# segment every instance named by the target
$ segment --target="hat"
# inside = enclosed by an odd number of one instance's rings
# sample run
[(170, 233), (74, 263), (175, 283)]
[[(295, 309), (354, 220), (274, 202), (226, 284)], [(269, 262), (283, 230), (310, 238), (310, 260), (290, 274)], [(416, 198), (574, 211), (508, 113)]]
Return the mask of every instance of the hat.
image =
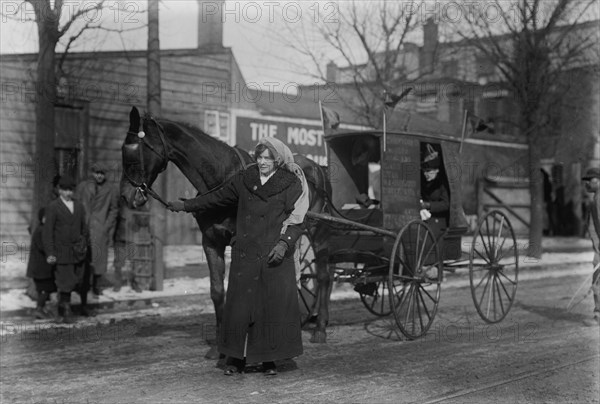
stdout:
[(589, 180), (593, 178), (597, 178), (600, 179), (600, 168), (593, 167), (587, 169), (585, 174), (582, 178), (582, 180)]
[(440, 165), (440, 161), (439, 154), (430, 144), (427, 144), (427, 153), (422, 163), (422, 168), (425, 169), (439, 169)]
[(107, 169), (105, 165), (101, 163), (97, 162), (91, 166), (91, 171), (95, 173), (99, 172), (106, 173), (107, 171)]
[(75, 182), (71, 177), (67, 176), (62, 176), (58, 182), (58, 187), (62, 189), (69, 189), (73, 190), (75, 187)]

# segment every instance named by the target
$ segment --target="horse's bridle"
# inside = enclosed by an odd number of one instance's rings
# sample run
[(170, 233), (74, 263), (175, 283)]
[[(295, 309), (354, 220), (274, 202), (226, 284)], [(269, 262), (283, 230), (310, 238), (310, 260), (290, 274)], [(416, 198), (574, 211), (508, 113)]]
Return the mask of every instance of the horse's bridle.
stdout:
[[(143, 117), (141, 119), (139, 132), (129, 131), (128, 130), (127, 135), (136, 135), (138, 140), (139, 162), (141, 166), (142, 181), (146, 178), (144, 164), (143, 145), (147, 146), (150, 150), (160, 157), (163, 162), (159, 174), (165, 170), (168, 164), (169, 158), (168, 160), (167, 146), (164, 129), (160, 123), (152, 117), (148, 118), (155, 124), (158, 129), (159, 137), (163, 146), (162, 154), (160, 153), (149, 143), (145, 141), (145, 134), (143, 130)], [(136, 192), (143, 192), (147, 193), (166, 207), (169, 205), (163, 198), (144, 182), (138, 182), (131, 178), (126, 169), (123, 171), (126, 178), (132, 186), (136, 188)], [(247, 165), (243, 157), (238, 149), (234, 147), (233, 148), (241, 163), (243, 169), (247, 168)], [(222, 187), (235, 173), (230, 176), (222, 183), (210, 189), (201, 195), (205, 195), (214, 191)]]
[[(158, 130), (159, 137), (163, 146), (162, 154), (160, 153), (149, 143), (144, 140), (145, 136), (142, 117), (141, 119), (139, 132), (129, 131), (126, 134), (137, 136), (138, 141), (139, 163), (141, 166), (142, 181), (146, 178), (143, 149), (144, 145), (161, 158), (162, 166), (159, 173), (162, 173), (166, 168), (168, 163), (167, 144), (165, 138), (164, 129), (161, 124), (152, 117), (148, 118), (155, 124)], [(169, 206), (167, 202), (149, 186), (144, 182), (137, 182), (128, 174), (128, 170), (123, 170), (123, 171), (126, 178), (136, 190), (136, 192), (145, 192), (157, 200), (166, 207)]]

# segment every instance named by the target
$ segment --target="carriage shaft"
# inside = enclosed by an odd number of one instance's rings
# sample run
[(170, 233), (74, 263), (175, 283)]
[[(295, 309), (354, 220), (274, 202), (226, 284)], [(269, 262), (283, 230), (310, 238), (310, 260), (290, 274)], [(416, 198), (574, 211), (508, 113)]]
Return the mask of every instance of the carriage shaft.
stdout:
[(336, 223), (349, 226), (357, 229), (369, 231), (378, 234), (394, 238), (398, 235), (391, 231), (359, 223), (349, 220), (341, 218), (336, 217), (326, 214), (316, 213), (310, 211), (305, 215), (312, 219), (321, 220), (328, 222)]

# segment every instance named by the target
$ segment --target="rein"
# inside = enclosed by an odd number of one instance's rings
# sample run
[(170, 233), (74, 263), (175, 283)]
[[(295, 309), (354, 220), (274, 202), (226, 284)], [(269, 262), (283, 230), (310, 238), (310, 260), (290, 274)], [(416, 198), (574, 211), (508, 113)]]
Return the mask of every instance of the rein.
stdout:
[[(128, 131), (127, 135), (136, 135), (138, 139), (139, 161), (140, 159), (142, 178), (146, 178), (146, 174), (144, 166), (144, 162), (143, 145), (147, 147), (159, 157), (164, 163), (158, 174), (163, 172), (167, 168), (168, 160), (167, 145), (165, 137), (165, 131), (161, 124), (152, 117), (149, 118), (157, 126), (159, 137), (163, 146), (162, 154), (160, 153), (149, 143), (144, 140), (145, 136), (143, 129), (143, 120), (140, 124), (141, 130), (138, 132)], [(124, 169), (124, 174), (128, 181), (136, 188), (138, 192), (147, 193), (166, 207), (168, 207), (168, 203), (156, 192), (144, 182), (136, 182)], [(199, 195), (200, 196), (206, 195), (224, 186), (235, 174), (235, 173), (229, 176), (220, 184)], [(235, 146), (233, 149), (240, 162), (243, 169), (247, 169), (247, 165), (240, 151)]]
[[(144, 160), (143, 147), (144, 145), (157, 155), (164, 162), (162, 167), (158, 173), (162, 173), (166, 168), (168, 163), (167, 146), (164, 133), (164, 128), (154, 118), (150, 118), (152, 122), (154, 122), (158, 129), (159, 137), (163, 146), (163, 150), (161, 154), (148, 142), (144, 141), (145, 135), (143, 128), (143, 121), (140, 126), (142, 130), (138, 132), (128, 131), (127, 134), (136, 135), (138, 139), (139, 158), (142, 172), (142, 178), (146, 177), (144, 165)], [(168, 204), (163, 198), (144, 182), (138, 182), (134, 180), (128, 175), (127, 170), (124, 170), (125, 177), (137, 190), (147, 193), (167, 208)]]

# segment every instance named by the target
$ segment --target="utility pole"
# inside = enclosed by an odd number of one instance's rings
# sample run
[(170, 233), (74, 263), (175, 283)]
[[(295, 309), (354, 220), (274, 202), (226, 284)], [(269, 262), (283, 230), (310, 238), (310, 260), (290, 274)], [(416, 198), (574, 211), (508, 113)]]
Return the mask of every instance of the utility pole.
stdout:
[[(152, 116), (161, 117), (161, 83), (160, 60), (159, 21), (159, 0), (148, 0), (148, 33), (147, 56), (147, 110)], [(166, 241), (166, 210), (158, 201), (152, 200), (150, 209), (151, 213), (151, 225), (153, 236), (154, 264), (154, 269), (152, 289), (158, 291), (163, 290), (164, 268), (163, 251), (163, 247)], [(165, 195), (166, 182), (164, 177), (159, 176), (154, 183), (154, 188), (160, 195)]]

